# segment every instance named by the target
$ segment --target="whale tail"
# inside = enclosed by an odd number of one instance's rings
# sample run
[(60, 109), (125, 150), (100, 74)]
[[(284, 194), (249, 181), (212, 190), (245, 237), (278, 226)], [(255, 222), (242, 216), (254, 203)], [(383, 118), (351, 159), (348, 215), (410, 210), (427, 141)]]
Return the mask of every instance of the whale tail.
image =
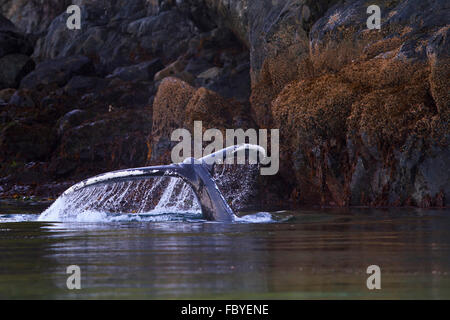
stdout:
[(183, 163), (167, 165), (145, 167), (121, 170), (105, 173), (85, 180), (74, 185), (65, 191), (62, 195), (67, 195), (87, 187), (118, 182), (137, 180), (143, 180), (154, 177), (174, 177), (179, 178), (191, 186), (201, 207), (204, 218), (211, 221), (228, 222), (233, 222), (235, 216), (233, 211), (226, 201), (212, 177), (214, 165), (217, 161), (233, 155), (237, 152), (243, 150), (253, 150), (258, 152), (265, 156), (265, 150), (259, 146), (247, 144), (243, 144), (224, 149), (212, 154), (199, 159), (188, 158)]

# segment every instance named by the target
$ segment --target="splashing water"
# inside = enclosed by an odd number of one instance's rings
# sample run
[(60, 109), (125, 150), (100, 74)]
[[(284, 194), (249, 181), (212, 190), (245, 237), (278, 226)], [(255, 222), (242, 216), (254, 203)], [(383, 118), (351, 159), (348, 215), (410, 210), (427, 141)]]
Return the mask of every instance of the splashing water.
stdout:
[(127, 221), (134, 220), (143, 221), (147, 220), (154, 221), (166, 221), (184, 219), (201, 219), (201, 209), (191, 188), (180, 179), (174, 178), (157, 178), (138, 182), (134, 181), (117, 183), (83, 189), (68, 195), (61, 196), (46, 210), (39, 216), (38, 221), (65, 221), (88, 222), (111, 221)]
[[(203, 221), (201, 208), (191, 187), (179, 178), (159, 177), (146, 180), (122, 182), (84, 188), (73, 193), (59, 197), (52, 205), (39, 216), (38, 221), (85, 222), (138, 221), (164, 222), (169, 221)], [(257, 168), (243, 167), (237, 170), (230, 170), (224, 167), (218, 167), (214, 175), (214, 179), (222, 191), (225, 197), (235, 210), (240, 209), (243, 203), (252, 198), (254, 178)], [(246, 223), (265, 223), (274, 221), (270, 213), (260, 212), (260, 213), (248, 215), (241, 218), (235, 216), (235, 222)]]

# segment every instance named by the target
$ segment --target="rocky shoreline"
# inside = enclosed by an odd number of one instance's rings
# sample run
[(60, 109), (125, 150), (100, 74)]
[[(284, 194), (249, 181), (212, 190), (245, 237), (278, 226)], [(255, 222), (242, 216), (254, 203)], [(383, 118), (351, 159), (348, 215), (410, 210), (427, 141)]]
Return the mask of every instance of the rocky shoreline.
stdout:
[[(444, 207), (450, 204), (449, 91), (449, 8), (445, 1), (395, 0), (372, 2), (382, 9), (381, 30), (367, 30), (367, 1), (259, 0), (127, 0), (88, 0), (68, 1), (46, 0), (39, 3), (23, 0), (0, 0), (0, 197), (38, 196), (54, 198), (74, 182), (105, 171), (169, 162), (171, 146), (170, 135), (177, 128), (192, 128), (193, 120), (203, 120), (203, 128), (280, 128), (280, 173), (272, 177), (258, 177), (253, 206), (395, 206)], [(65, 9), (72, 3), (81, 5), (82, 30), (68, 30)]]

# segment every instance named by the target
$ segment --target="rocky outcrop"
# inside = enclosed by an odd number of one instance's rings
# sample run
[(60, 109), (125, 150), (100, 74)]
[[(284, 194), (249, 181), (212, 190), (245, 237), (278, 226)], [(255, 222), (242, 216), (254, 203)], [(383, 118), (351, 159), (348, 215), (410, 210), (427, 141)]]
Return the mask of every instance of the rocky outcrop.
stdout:
[[(314, 24), (310, 33), (310, 53), (307, 59), (309, 70), (298, 79), (284, 88), (268, 107), (276, 125), (286, 132), (282, 136), (291, 142), (285, 144), (286, 151), (295, 155), (290, 159), (297, 173), (298, 186), (295, 194), (299, 202), (322, 203), (326, 205), (361, 205), (394, 206), (400, 205), (441, 206), (449, 196), (448, 165), (443, 164), (448, 160), (448, 85), (442, 86), (442, 81), (448, 82), (448, 44), (445, 39), (448, 28), (444, 16), (447, 10), (442, 2), (431, 1), (426, 5), (420, 1), (380, 2), (385, 18), (379, 31), (366, 30), (365, 25), (365, 1), (357, 1), (344, 5), (336, 5)], [(439, 173), (447, 178), (440, 179), (435, 176)], [(436, 48), (436, 37), (440, 39)], [(414, 20), (410, 20), (414, 11)]]
[[(1, 13), (17, 25), (0, 16), (0, 90), (0, 111), (1, 176), (6, 177), (4, 190), (17, 190), (6, 185), (20, 183), (31, 185), (27, 192), (43, 192), (41, 186), (80, 178), (106, 170), (170, 161), (170, 152), (175, 143), (169, 140), (171, 133), (178, 128), (192, 128), (193, 121), (202, 119), (204, 128), (280, 128), (280, 173), (274, 177), (259, 177), (256, 188), (263, 204), (344, 206), (351, 205), (395, 206), (447, 206), (450, 198), (449, 149), (449, 9), (444, 0), (378, 0), (371, 3), (381, 7), (381, 30), (367, 30), (367, 1), (315, 0), (181, 0), (117, 0), (113, 1), (83, 0), (74, 1), (82, 7), (82, 30), (67, 30), (66, 1), (43, 0), (37, 11), (35, 1), (0, 1)], [(26, 150), (37, 144), (36, 150), (26, 154)], [(38, 133), (41, 138), (29, 136), (32, 131)], [(34, 33), (31, 37), (20, 32)]]
[(40, 33), (45, 32), (47, 28), (54, 18), (67, 8), (74, 1), (62, 0), (32, 1), (26, 0), (0, 0), (0, 11), (12, 21), (22, 32), (31, 33)]
[(168, 77), (163, 80), (158, 89), (153, 105), (152, 146), (149, 159), (149, 163), (160, 163), (171, 162), (171, 150), (178, 142), (171, 141), (172, 132), (177, 129), (184, 128), (193, 133), (194, 121), (203, 121), (205, 130), (212, 127), (221, 130), (225, 136), (225, 128), (241, 128), (245, 129), (254, 127), (254, 123), (249, 116), (248, 105), (240, 103), (239, 101), (231, 99), (226, 99), (214, 92), (202, 87), (198, 89), (179, 79), (171, 77)]
[(22, 78), (28, 73), (34, 69), (34, 62), (29, 56), (33, 50), (30, 40), (25, 35), (21, 34), (11, 22), (0, 14), (0, 89), (9, 88), (17, 88)]
[(69, 80), (78, 75), (86, 75), (93, 74), (93, 67), (90, 59), (84, 56), (70, 56), (70, 57), (51, 60), (48, 60), (37, 65), (35, 70), (22, 79), (20, 86), (21, 88), (34, 89), (41, 89), (45, 87), (47, 88), (53, 85), (60, 87), (64, 86)]

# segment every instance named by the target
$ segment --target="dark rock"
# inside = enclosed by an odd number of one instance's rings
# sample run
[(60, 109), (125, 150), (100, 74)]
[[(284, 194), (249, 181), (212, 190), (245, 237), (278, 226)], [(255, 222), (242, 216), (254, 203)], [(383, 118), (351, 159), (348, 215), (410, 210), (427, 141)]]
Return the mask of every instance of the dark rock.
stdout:
[(89, 117), (89, 113), (83, 110), (77, 109), (76, 109), (67, 113), (62, 117), (59, 119), (56, 125), (57, 131), (57, 133), (59, 137), (63, 136), (66, 131), (70, 128), (79, 125)]
[(9, 104), (14, 105), (20, 107), (31, 108), (35, 106), (35, 104), (32, 98), (27, 90), (17, 90), (11, 97), (9, 101)]
[[(427, 207), (448, 205), (449, 175), (448, 169), (449, 75), (448, 7), (445, 1), (396, 0), (376, 1), (382, 11), (382, 30), (366, 30), (368, 1), (314, 0), (163, 0), (78, 1), (82, 8), (82, 30), (68, 30), (62, 1), (57, 4), (52, 0), (43, 1), (42, 10), (33, 11), (37, 6), (34, 1), (0, 1), (1, 10), (23, 30), (40, 32), (31, 37), (37, 39), (34, 57), (43, 64), (22, 80), (22, 87), (32, 90), (14, 92), (14, 104), (7, 104), (4, 97), (0, 113), (1, 151), (5, 161), (0, 168), (0, 174), (27, 180), (22, 171), (37, 179), (75, 179), (110, 169), (170, 161), (170, 151), (174, 144), (169, 138), (174, 129), (191, 126), (193, 120), (204, 120), (204, 127), (241, 127), (280, 128), (280, 173), (272, 179), (259, 178), (258, 187), (268, 202), (339, 206), (354, 205), (389, 206), (414, 205)], [(8, 21), (0, 17), (0, 56), (31, 54), (30, 39), (22, 34)], [(53, 148), (46, 147), (47, 156), (39, 152), (27, 158), (21, 145), (31, 149), (35, 132), (54, 140)], [(60, 61), (78, 56), (89, 57), (88, 68)], [(147, 64), (158, 57), (166, 67), (149, 69)]]
[(4, 0), (0, 2), (0, 12), (3, 12), (22, 32), (31, 33), (40, 33), (45, 31), (53, 19), (67, 8), (73, 2), (69, 0), (50, 0), (35, 2), (37, 1), (19, 0)]
[(49, 60), (38, 64), (35, 70), (22, 79), (20, 86), (22, 88), (36, 89), (52, 85), (55, 85), (60, 87), (65, 85), (73, 76), (80, 75), (88, 75), (93, 73), (93, 66), (91, 60), (84, 56), (71, 56), (71, 57)]
[(15, 27), (14, 23), (13, 23), (2, 15), (1, 13), (0, 15), (0, 31), (6, 31), (17, 32), (17, 28)]
[(23, 161), (27, 162), (46, 159), (51, 155), (55, 140), (51, 128), (39, 124), (29, 125), (15, 121), (3, 127), (0, 133), (0, 158), (2, 162), (16, 162)]
[(87, 92), (98, 92), (104, 89), (108, 85), (108, 81), (102, 78), (78, 75), (71, 78), (70, 80), (64, 88), (65, 92), (66, 92), (70, 95), (81, 95), (81, 96)]
[(4, 102), (8, 102), (10, 99), (14, 94), (16, 90), (12, 88), (8, 88), (6, 89), (0, 90), (0, 100), (1, 98)]
[(0, 70), (3, 70), (0, 74), (0, 88), (17, 88), (22, 78), (34, 69), (35, 65), (33, 60), (27, 56), (20, 54), (11, 54), (0, 58)]
[[(125, 112), (116, 112), (106, 113), (93, 119), (89, 122), (85, 121), (80, 125), (70, 128), (64, 132), (61, 142), (53, 156), (49, 168), (51, 174), (57, 177), (78, 176), (91, 175), (118, 168), (143, 166), (148, 156), (147, 137), (151, 131), (151, 115), (142, 110), (129, 110)], [(77, 112), (69, 117), (74, 117), (81, 114)]]
[(148, 80), (152, 81), (154, 77), (157, 72), (164, 68), (164, 65), (162, 64), (160, 59), (154, 59), (154, 60), (130, 66), (124, 67), (120, 67), (114, 70), (112, 74), (108, 75), (107, 78), (113, 78), (117, 77), (125, 81), (144, 81)]
[(147, 50), (154, 55), (159, 55), (163, 56), (165, 61), (172, 61), (187, 50), (190, 39), (193, 37), (196, 31), (194, 24), (188, 19), (177, 11), (173, 10), (163, 12), (156, 16), (152, 17), (146, 17), (129, 24), (126, 31), (138, 39), (141, 47)]
[(6, 19), (0, 14), (0, 59), (6, 55), (11, 54), (17, 54), (30, 55), (33, 51), (33, 47), (31, 41), (24, 35), (16, 31), (14, 25)]
[[(49, 27), (47, 35), (37, 44), (34, 54), (39, 60), (52, 59), (80, 54), (92, 57), (98, 73), (110, 73), (117, 68), (151, 60), (157, 55), (161, 55), (165, 63), (175, 60), (177, 56), (184, 52), (190, 39), (193, 35), (195, 28), (188, 18), (175, 11), (162, 12), (155, 16), (141, 17), (146, 11), (147, 5), (145, 1), (134, 1), (130, 2), (119, 1), (104, 4), (111, 7), (104, 8), (100, 2), (87, 3), (82, 6), (83, 26), (81, 30), (68, 30), (66, 26), (67, 14), (64, 13), (56, 18)], [(136, 14), (124, 14), (128, 9)], [(117, 3), (122, 3), (123, 7), (116, 7)]]

